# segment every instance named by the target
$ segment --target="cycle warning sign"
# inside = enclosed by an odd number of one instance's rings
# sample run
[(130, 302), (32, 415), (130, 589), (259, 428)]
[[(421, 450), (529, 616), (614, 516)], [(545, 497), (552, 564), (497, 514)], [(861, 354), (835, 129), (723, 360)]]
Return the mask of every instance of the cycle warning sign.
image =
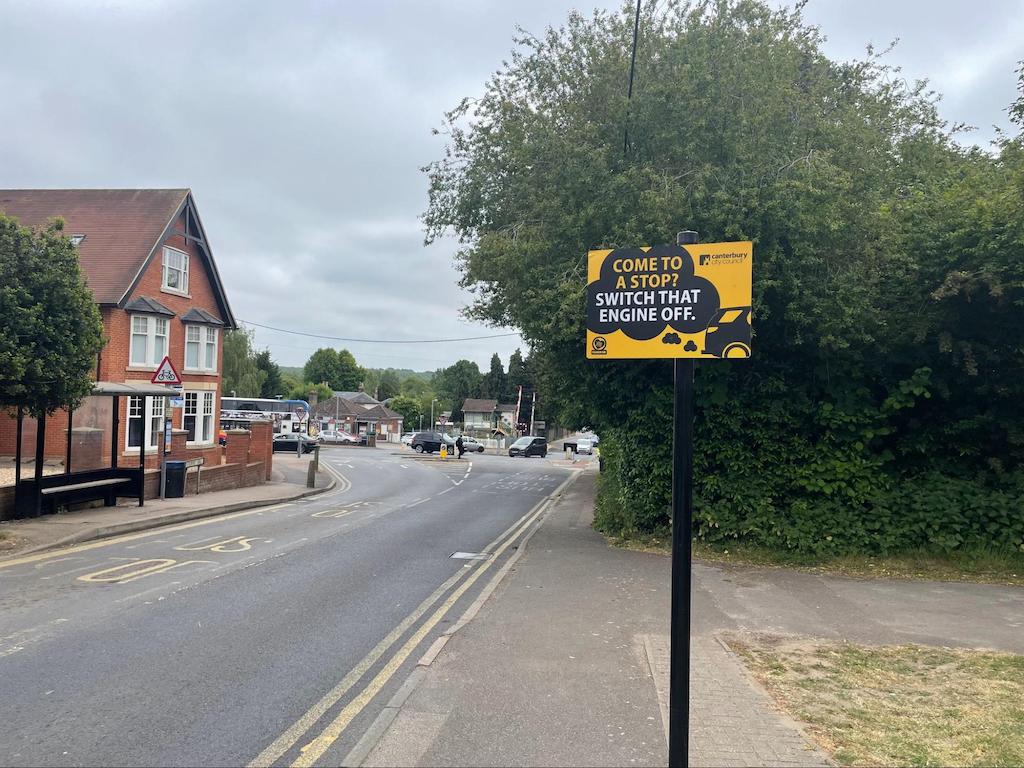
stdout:
[(588, 359), (693, 358), (748, 358), (751, 353), (752, 247), (751, 241), (686, 245), (670, 245), (590, 251), (588, 255), (588, 276), (586, 318)]

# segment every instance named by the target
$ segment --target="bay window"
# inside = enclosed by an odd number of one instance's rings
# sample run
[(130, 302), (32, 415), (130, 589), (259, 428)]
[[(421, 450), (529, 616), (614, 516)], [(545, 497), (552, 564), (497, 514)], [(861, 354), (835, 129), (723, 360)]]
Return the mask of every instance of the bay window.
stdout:
[(145, 315), (131, 315), (131, 333), (129, 361), (130, 365), (146, 366), (157, 366), (167, 354), (168, 347), (169, 325), (167, 318)]
[(158, 447), (163, 431), (165, 412), (165, 399), (161, 397), (154, 397), (146, 398), (146, 408), (143, 412), (143, 397), (129, 396), (127, 409), (126, 448), (131, 451), (138, 451), (144, 439), (147, 451)]
[(217, 346), (219, 333), (218, 329), (214, 327), (194, 325), (186, 325), (185, 369), (189, 370), (196, 370), (216, 372), (217, 368)]
[(211, 390), (204, 391), (185, 391), (184, 396), (184, 405), (183, 428), (187, 431), (186, 444), (197, 445), (212, 444), (214, 439), (214, 406), (215, 392)]

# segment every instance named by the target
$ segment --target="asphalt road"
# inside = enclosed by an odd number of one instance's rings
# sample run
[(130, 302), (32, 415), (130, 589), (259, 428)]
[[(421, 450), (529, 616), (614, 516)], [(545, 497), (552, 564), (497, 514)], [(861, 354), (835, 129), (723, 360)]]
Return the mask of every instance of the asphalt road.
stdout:
[[(408, 450), (325, 448), (320, 459), (341, 476), (335, 490), (313, 499), (230, 514), (0, 562), (0, 765), (338, 765), (436, 639), (461, 617), (535, 523), (537, 509), (572, 473), (547, 461), (475, 454), (461, 461), (414, 457)], [(456, 552), (488, 554), (480, 559), (453, 559)]]

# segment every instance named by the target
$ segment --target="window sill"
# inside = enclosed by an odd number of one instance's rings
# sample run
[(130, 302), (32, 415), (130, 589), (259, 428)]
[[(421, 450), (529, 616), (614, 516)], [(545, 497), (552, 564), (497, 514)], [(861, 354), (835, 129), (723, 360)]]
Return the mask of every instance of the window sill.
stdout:
[(126, 372), (142, 372), (153, 373), (157, 368), (160, 363), (155, 363), (151, 365), (129, 364), (125, 369)]
[(184, 368), (181, 374), (212, 376), (220, 376), (219, 371), (215, 370)]
[(163, 293), (191, 299), (192, 297), (190, 293), (184, 292), (171, 288), (163, 287), (159, 290)]
[(186, 449), (208, 449), (214, 447), (214, 443), (212, 441), (207, 443), (186, 442)]

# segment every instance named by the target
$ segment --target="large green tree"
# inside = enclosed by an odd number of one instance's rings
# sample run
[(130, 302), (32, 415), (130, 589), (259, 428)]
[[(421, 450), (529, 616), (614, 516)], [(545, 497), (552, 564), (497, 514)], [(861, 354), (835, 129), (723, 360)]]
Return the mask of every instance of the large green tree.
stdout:
[(429, 421), (429, 411), (425, 414), (421, 403), (415, 398), (404, 395), (397, 395), (390, 401), (388, 408), (401, 414), (403, 418), (403, 431), (414, 431), (419, 429), (420, 415), (425, 415)]
[(377, 388), (377, 399), (383, 401), (398, 395), (401, 390), (401, 383), (396, 372), (390, 369), (381, 372)]
[(303, 369), (304, 381), (312, 383), (325, 383), (333, 389), (342, 389), (339, 385), (341, 377), (338, 352), (331, 348), (320, 348), (314, 352), (306, 363)]
[(533, 381), (561, 423), (598, 428), (605, 465), (598, 520), (608, 530), (652, 530), (668, 524), (672, 412), (670, 365), (657, 361), (587, 362), (583, 353), (587, 249), (672, 242), (678, 229), (696, 229), (705, 241), (754, 240), (754, 356), (750, 361), (702, 363), (698, 369), (695, 474), (698, 534), (713, 540), (741, 539), (801, 550), (834, 551), (990, 544), (1020, 546), (1024, 524), (1010, 512), (1020, 506), (1024, 452), (1022, 335), (1020, 142), (1007, 139), (998, 157), (958, 147), (924, 83), (910, 85), (871, 51), (865, 61), (833, 62), (822, 52), (822, 35), (794, 10), (777, 11), (756, 0), (670, 3), (662, 14), (648, 7), (641, 19), (633, 99), (626, 98), (633, 20), (630, 13), (571, 14), (564, 27), (522, 38), (506, 65), (489, 80), (480, 98), (463, 100), (448, 116), (446, 157), (431, 165), (427, 239), (452, 231), (465, 244), (458, 256), (463, 285), (477, 296), (468, 314), (494, 325), (519, 327), (530, 346)]
[(506, 376), (506, 381), (505, 398), (511, 402), (515, 402), (519, 395), (519, 388), (530, 389), (530, 383), (526, 365), (521, 350), (517, 348), (510, 356), (509, 361), (508, 372)]
[(451, 409), (452, 415), (452, 421), (459, 424), (463, 419), (462, 409), (465, 399), (479, 397), (482, 376), (477, 363), (463, 359), (444, 369), (438, 371), (434, 378), (434, 385), (444, 407), (437, 410)]
[(334, 389), (341, 391), (353, 391), (358, 389), (364, 378), (365, 373), (364, 369), (359, 366), (351, 352), (346, 349), (338, 350), (338, 379), (334, 383)]
[(243, 329), (225, 332), (223, 343), (223, 362), (221, 392), (227, 394), (234, 392), (239, 397), (260, 397), (263, 385), (268, 373), (259, 366), (256, 355), (252, 347), (252, 333)]
[(274, 398), (285, 393), (285, 386), (279, 366), (272, 359), (269, 350), (264, 350), (256, 354), (255, 361), (257, 367), (265, 373), (265, 377), (261, 385), (260, 396), (264, 398)]
[(20, 405), (32, 416), (40, 417), (59, 408), (75, 407), (91, 390), (98, 354), (104, 342), (102, 322), (98, 308), (80, 270), (76, 249), (63, 233), (63, 222), (58, 220), (42, 231), (32, 231), (0, 213), (0, 408), (12, 409)]
[(496, 352), (491, 358), (488, 373), (483, 376), (480, 388), (480, 396), (483, 398), (494, 399), (500, 401), (504, 401), (508, 387), (506, 374), (499, 356)]

